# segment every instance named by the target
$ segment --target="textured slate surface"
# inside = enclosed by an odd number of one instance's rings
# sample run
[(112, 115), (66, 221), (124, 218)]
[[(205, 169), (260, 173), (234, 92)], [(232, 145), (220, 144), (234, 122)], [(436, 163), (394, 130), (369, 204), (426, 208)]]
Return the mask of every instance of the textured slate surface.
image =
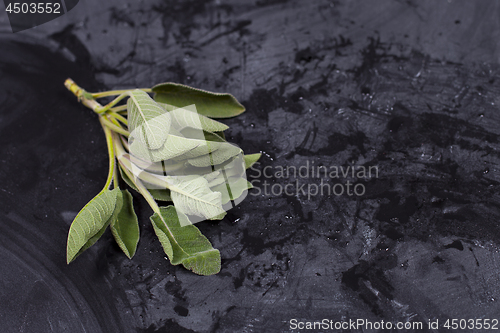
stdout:
[[(6, 18), (1, 18), (0, 52), (0, 240), (1, 255), (0, 323), (11, 332), (291, 332), (288, 320), (359, 319), (412, 322), (452, 318), (493, 318), (500, 313), (498, 164), (499, 160), (499, 49), (498, 2), (434, 1), (200, 1), (102, 2), (82, 1), (65, 17), (16, 35), (9, 33)], [(142, 232), (137, 256), (128, 261), (108, 234), (70, 266), (65, 265), (65, 241), (70, 222), (79, 209), (102, 188), (107, 168), (105, 141), (95, 116), (77, 103), (61, 84), (68, 76), (89, 90), (141, 87), (165, 81), (182, 82), (202, 89), (233, 93), (248, 109), (242, 116), (224, 122), (231, 126), (228, 138), (249, 153), (263, 151), (260, 168), (309, 165), (340, 166), (354, 165), (379, 166), (379, 177), (367, 181), (364, 196), (335, 195), (299, 196), (251, 195), (220, 223), (206, 222), (197, 225), (221, 252), (224, 264), (220, 274), (209, 277), (196, 276), (179, 267), (172, 267), (167, 261), (149, 223), (148, 205), (135, 196)], [(271, 183), (285, 185), (295, 180), (273, 177)], [(320, 184), (320, 178), (300, 179), (301, 184)]]

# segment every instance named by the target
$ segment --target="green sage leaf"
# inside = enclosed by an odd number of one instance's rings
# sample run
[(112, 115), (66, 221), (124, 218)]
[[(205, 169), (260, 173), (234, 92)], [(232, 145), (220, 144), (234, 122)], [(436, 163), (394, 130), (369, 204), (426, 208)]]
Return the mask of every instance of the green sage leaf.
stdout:
[(138, 220), (133, 207), (133, 199), (131, 194), (126, 190), (121, 190), (123, 203), (115, 219), (111, 221), (110, 226), (113, 235), (119, 246), (128, 258), (132, 258), (135, 254), (140, 234)]
[(128, 126), (132, 137), (139, 140), (150, 149), (158, 149), (164, 146), (164, 144), (169, 134), (171, 123), (171, 115), (157, 103), (146, 93), (140, 90), (135, 90), (129, 93), (129, 98), (127, 102), (128, 120)]
[[(212, 275), (220, 272), (221, 260), (219, 251), (213, 248), (211, 244), (206, 237), (202, 235), (198, 228), (186, 221), (188, 218), (177, 210), (172, 205), (167, 207), (160, 207), (160, 214), (155, 213), (151, 218), (154, 229), (170, 261), (174, 265), (183, 264), (184, 267), (200, 275)], [(185, 220), (182, 224), (180, 220)]]
[(121, 193), (118, 188), (113, 190), (105, 190), (101, 192), (82, 208), (71, 224), (68, 236), (67, 245), (67, 263), (72, 262), (75, 258), (98, 240), (102, 235), (107, 227), (110, 223), (118, 203), (121, 210)]
[(225, 93), (216, 93), (210, 92), (180, 84), (172, 83), (162, 83), (153, 87), (152, 90), (155, 93), (154, 98), (157, 102), (166, 103), (178, 107), (185, 107), (194, 104), (199, 114), (213, 118), (228, 118), (236, 116), (245, 111), (244, 106), (239, 103), (233, 95)]

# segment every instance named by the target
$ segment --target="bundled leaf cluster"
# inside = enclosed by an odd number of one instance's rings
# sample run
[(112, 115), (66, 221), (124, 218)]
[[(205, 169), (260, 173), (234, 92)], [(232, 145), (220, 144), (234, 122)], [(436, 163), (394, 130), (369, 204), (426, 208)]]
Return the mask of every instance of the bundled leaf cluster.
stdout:
[[(232, 95), (213, 93), (174, 83), (159, 84), (150, 89), (140, 89), (113, 91), (90, 94), (68, 79), (65, 83), (66, 87), (76, 95), (82, 103), (96, 112), (105, 132), (109, 156), (108, 178), (104, 187), (77, 215), (70, 227), (67, 245), (67, 262), (69, 263), (98, 240), (109, 226), (118, 245), (129, 259), (134, 256), (139, 239), (139, 223), (133, 207), (132, 196), (127, 189), (122, 189), (124, 183), (144, 197), (154, 212), (150, 219), (155, 232), (168, 258), (173, 265), (181, 264), (186, 268), (200, 275), (216, 274), (220, 269), (220, 254), (192, 223), (207, 219), (215, 220), (224, 218), (226, 210), (243, 199), (251, 185), (246, 179), (244, 171), (259, 159), (260, 154), (244, 155), (241, 149), (227, 142), (223, 133), (229, 126), (210, 118), (229, 118), (240, 114), (246, 110)], [(96, 99), (110, 96), (118, 96), (105, 106), (98, 103)], [(167, 205), (160, 207), (159, 202)]]

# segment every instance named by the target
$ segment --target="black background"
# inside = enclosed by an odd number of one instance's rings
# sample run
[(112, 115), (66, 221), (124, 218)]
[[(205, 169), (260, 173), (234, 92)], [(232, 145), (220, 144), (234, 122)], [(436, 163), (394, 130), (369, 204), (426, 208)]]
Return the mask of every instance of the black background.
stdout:
[[(2, 332), (292, 332), (288, 320), (355, 319), (425, 322), (429, 320), (497, 318), (500, 312), (499, 144), (499, 67), (500, 3), (493, 1), (117, 1), (82, 0), (70, 13), (41, 26), (13, 35), (5, 13), (0, 15), (0, 318)], [(150, 208), (136, 194), (135, 201), (142, 230), (137, 256), (128, 261), (107, 232), (99, 242), (69, 266), (65, 262), (66, 235), (73, 216), (100, 190), (108, 173), (105, 140), (95, 114), (81, 106), (62, 84), (68, 76), (90, 91), (150, 86), (170, 80), (208, 90), (233, 93), (248, 109), (242, 116), (223, 121), (231, 127), (226, 137), (249, 153), (263, 151), (260, 168), (313, 164), (329, 166), (370, 165), (379, 167), (379, 177), (367, 181), (364, 196), (295, 196), (251, 195), (221, 222), (204, 222), (197, 225), (222, 253), (222, 270), (217, 276), (201, 277), (168, 263), (149, 223)], [(288, 179), (272, 178), (272, 183), (287, 184)], [(303, 179), (302, 183), (319, 183), (318, 179)]]

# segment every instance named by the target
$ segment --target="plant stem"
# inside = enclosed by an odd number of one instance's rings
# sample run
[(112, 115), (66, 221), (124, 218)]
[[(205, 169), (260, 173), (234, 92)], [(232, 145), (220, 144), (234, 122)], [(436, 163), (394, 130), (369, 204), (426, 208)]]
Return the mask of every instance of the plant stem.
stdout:
[[(104, 114), (107, 110), (114, 117), (126, 125), (128, 124), (128, 120), (116, 112), (126, 111), (127, 107), (126, 105), (122, 105), (117, 107), (113, 107), (121, 100), (127, 96), (126, 92), (134, 90), (135, 89), (106, 92), (95, 94), (91, 94), (86, 91), (82, 88), (77, 85), (73, 80), (68, 78), (65, 82), (66, 88), (72, 92), (76, 96), (80, 102), (100, 115)], [(101, 98), (105, 96), (110, 96), (118, 94), (119, 93), (121, 94), (111, 102), (104, 106), (96, 101), (94, 95), (102, 94)], [(146, 89), (140, 89), (144, 91), (148, 89)], [(122, 132), (118, 132), (122, 134)]]
[(125, 151), (129, 152), (130, 148), (129, 150), (129, 145), (127, 139), (126, 141), (124, 137), (121, 137), (121, 139), (122, 147), (125, 148)]
[[(132, 91), (137, 89), (126, 89), (124, 90), (118, 90), (95, 93), (93, 93), (89, 94), (94, 98), (100, 98), (104, 97), (120, 95), (127, 92)], [(153, 91), (149, 88), (137, 88), (138, 91), (139, 90), (141, 90), (148, 93), (150, 93)]]
[[(102, 125), (103, 129), (105, 133), (108, 151), (109, 159), (109, 168), (108, 175), (103, 191), (108, 190), (113, 179), (113, 177), (115, 173), (115, 155), (114, 148), (113, 135), (110, 129), (103, 124)], [(104, 118), (100, 118), (101, 121)]]
[(101, 123), (106, 127), (114, 131), (127, 137), (131, 134), (126, 130), (114, 124), (109, 120), (104, 117), (101, 116), (100, 119)]
[(112, 108), (111, 107), (109, 111), (118, 112), (125, 111), (127, 110), (127, 106), (125, 103), (124, 105), (116, 106)]
[[(117, 139), (114, 141), (115, 145), (116, 157), (122, 168), (122, 170), (125, 169), (135, 176), (129, 179), (133, 181), (138, 178), (143, 181), (161, 188), (169, 189), (170, 186), (172, 186), (167, 180), (167, 176), (163, 176), (146, 171), (141, 165), (137, 165), (134, 161), (140, 162), (140, 160), (132, 155), (126, 152), (121, 142)], [(139, 174), (135, 175), (134, 170), (142, 170)], [(175, 165), (172, 167), (176, 168), (177, 166)]]
[(106, 114), (105, 118), (110, 121), (116, 126), (123, 129), (123, 128), (116, 118), (109, 116), (111, 115)]
[(109, 114), (116, 119), (123, 123), (124, 125), (128, 126), (128, 120), (119, 114), (113, 111), (109, 110)]
[(114, 176), (113, 181), (114, 189), (119, 188), (119, 184), (118, 180), (119, 178), (118, 171), (118, 167), (115, 162), (114, 169)]
[(98, 102), (93, 99), (92, 95), (87, 92), (82, 88), (77, 85), (73, 80), (68, 78), (64, 83), (67, 89), (71, 91), (77, 97), (80, 102), (94, 111), (101, 106)]
[(124, 98), (130, 95), (126, 92), (122, 94), (121, 94), (112, 101), (109, 103), (96, 109), (93, 110), (99, 114), (102, 114), (109, 110), (109, 109), (113, 107), (118, 103)]
[(158, 205), (155, 200), (147, 189), (142, 183), (140, 180), (135, 177), (123, 163), (123, 159), (119, 159), (119, 162), (122, 170), (134, 183), (140, 193), (145, 199), (148, 203), (154, 212), (160, 215), (160, 210)]

